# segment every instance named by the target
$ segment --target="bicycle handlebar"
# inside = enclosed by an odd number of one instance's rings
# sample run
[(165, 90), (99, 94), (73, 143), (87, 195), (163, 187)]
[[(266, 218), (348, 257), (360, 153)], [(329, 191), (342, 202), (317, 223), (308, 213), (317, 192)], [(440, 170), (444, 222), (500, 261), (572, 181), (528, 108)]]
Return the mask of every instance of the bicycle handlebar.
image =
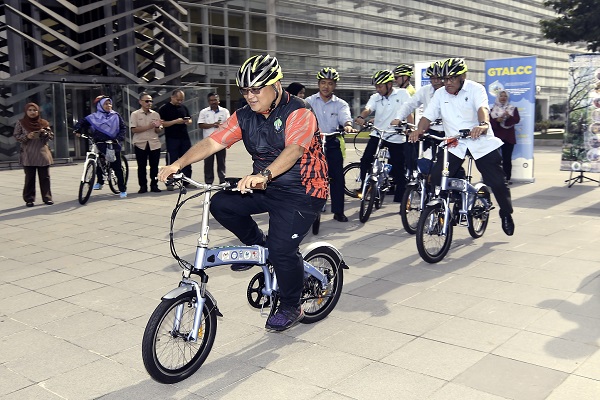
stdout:
[(118, 144), (119, 142), (115, 139), (116, 140), (101, 141), (97, 141), (91, 136), (85, 135), (87, 134), (81, 134), (80, 132), (80, 137), (91, 141), (94, 143), (99, 144), (97, 143), (114, 144)]

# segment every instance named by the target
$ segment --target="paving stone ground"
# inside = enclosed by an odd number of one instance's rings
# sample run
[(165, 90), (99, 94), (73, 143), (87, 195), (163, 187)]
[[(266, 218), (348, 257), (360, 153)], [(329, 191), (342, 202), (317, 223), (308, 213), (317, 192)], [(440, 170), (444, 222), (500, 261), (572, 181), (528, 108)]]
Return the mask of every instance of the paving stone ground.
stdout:
[[(0, 221), (0, 398), (25, 400), (146, 399), (306, 399), (329, 400), (353, 399), (568, 400), (600, 398), (600, 263), (600, 190), (595, 182), (578, 183), (569, 189), (564, 182), (570, 175), (559, 170), (560, 147), (535, 148), (535, 183), (515, 183), (512, 187), (516, 233), (510, 238), (502, 232), (496, 210), (483, 237), (474, 241), (465, 228), (457, 228), (449, 255), (440, 264), (426, 264), (418, 255), (414, 237), (403, 231), (396, 204), (387, 202), (365, 225), (358, 221), (358, 201), (346, 199), (348, 223), (333, 221), (331, 213), (323, 213), (320, 234), (307, 236), (303, 245), (323, 239), (340, 249), (348, 265), (342, 297), (332, 315), (317, 324), (297, 326), (281, 335), (264, 331), (265, 319), (246, 302), (246, 285), (256, 271), (235, 273), (226, 268), (212, 270), (209, 286), (222, 311), (215, 346), (203, 367), (189, 379), (171, 386), (153, 382), (143, 367), (140, 348), (144, 326), (163, 294), (177, 285), (180, 273), (168, 249), (168, 225), (176, 194), (171, 192), (139, 194), (133, 160), (127, 200), (111, 194), (108, 188), (94, 192), (85, 207), (78, 204), (77, 195), (82, 163), (51, 168), (54, 205), (25, 208), (21, 195), (24, 173), (20, 170), (1, 170)], [(176, 227), (180, 254), (190, 259), (198, 233), (200, 207), (198, 201), (183, 211)], [(240, 144), (228, 151), (228, 174), (241, 176), (250, 171), (250, 160)], [(235, 239), (215, 222), (210, 231), (213, 245), (236, 243)], [(203, 172), (201, 163), (193, 166), (196, 179)], [(349, 150), (349, 162), (358, 158)]]

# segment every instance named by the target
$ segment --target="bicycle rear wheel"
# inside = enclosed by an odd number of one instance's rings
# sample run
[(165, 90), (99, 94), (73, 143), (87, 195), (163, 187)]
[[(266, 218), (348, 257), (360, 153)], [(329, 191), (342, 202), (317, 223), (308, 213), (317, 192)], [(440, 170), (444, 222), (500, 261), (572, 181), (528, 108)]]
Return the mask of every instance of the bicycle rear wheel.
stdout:
[(344, 191), (346, 195), (352, 198), (357, 198), (362, 186), (362, 182), (360, 178), (360, 162), (354, 162), (345, 166), (343, 170), (344, 180)]
[[(216, 336), (217, 326), (217, 310), (208, 295), (202, 311), (202, 319), (197, 342), (188, 341), (188, 335), (193, 327), (195, 310), (197, 305), (196, 297), (191, 293), (187, 293), (181, 297), (173, 299), (164, 299), (157, 307), (150, 318), (146, 326), (142, 343), (142, 356), (145, 368), (152, 378), (161, 383), (175, 383), (187, 378), (199, 369), (209, 354)], [(178, 312), (182, 315), (177, 318)]]
[(92, 191), (95, 182), (96, 176), (95, 169), (96, 171), (96, 162), (93, 160), (89, 160), (85, 168), (82, 181), (80, 183), (78, 198), (80, 204), (84, 205), (88, 201)]
[[(107, 163), (107, 170), (108, 180), (109, 186), (112, 192), (116, 194), (120, 193), (118, 186), (118, 181), (117, 177), (112, 168), (111, 164)], [(125, 187), (127, 184), (129, 172), (129, 168), (127, 160), (124, 155), (121, 154), (120, 161)]]
[(416, 242), (418, 251), (423, 260), (429, 263), (436, 263), (442, 260), (447, 254), (450, 248), (453, 232), (453, 226), (451, 222), (448, 223), (447, 232), (445, 235), (443, 229), (445, 217), (444, 207), (438, 204), (431, 206), (426, 206), (420, 216), (416, 233)]
[(415, 235), (421, 210), (420, 207), (422, 193), (420, 185), (410, 185), (404, 192), (400, 208), (400, 214), (403, 226), (407, 233)]
[(377, 195), (377, 183), (372, 181), (368, 183), (368, 184), (363, 197), (361, 201), (359, 212), (359, 218), (360, 222), (365, 223), (367, 222), (373, 209)]
[(343, 272), (342, 261), (336, 252), (328, 246), (319, 246), (308, 253), (304, 258), (309, 263), (328, 277), (328, 285), (323, 289), (321, 282), (311, 275), (305, 277), (301, 301), (305, 316), (301, 321), (303, 323), (313, 323), (321, 320), (327, 316), (335, 307), (339, 299), (342, 292), (343, 282)]
[(489, 191), (486, 187), (482, 187), (477, 194), (473, 205), (467, 216), (469, 234), (474, 238), (480, 238), (485, 233), (489, 219), (489, 213), (490, 195)]

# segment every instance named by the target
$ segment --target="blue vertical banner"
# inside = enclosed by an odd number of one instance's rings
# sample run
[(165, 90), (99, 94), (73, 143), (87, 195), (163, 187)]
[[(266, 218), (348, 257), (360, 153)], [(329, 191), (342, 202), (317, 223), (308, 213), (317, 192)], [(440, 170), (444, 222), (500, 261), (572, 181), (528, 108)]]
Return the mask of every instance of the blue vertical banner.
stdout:
[(510, 103), (517, 108), (520, 116), (520, 121), (515, 127), (517, 144), (515, 145), (512, 157), (513, 161), (512, 181), (533, 182), (533, 156), (535, 109), (536, 56), (485, 60), (486, 80), (485, 84), (488, 94), (490, 109), (494, 105), (497, 93), (502, 90), (506, 90), (510, 96)]

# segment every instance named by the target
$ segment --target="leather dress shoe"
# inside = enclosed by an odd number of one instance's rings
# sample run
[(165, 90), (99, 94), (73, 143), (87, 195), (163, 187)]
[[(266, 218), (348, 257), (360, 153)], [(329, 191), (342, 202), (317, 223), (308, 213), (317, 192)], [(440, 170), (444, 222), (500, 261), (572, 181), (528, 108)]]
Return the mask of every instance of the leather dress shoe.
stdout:
[(159, 193), (162, 191), (157, 187), (151, 187), (151, 190), (150, 191), (154, 193)]
[(48, 200), (43, 202), (47, 205), (52, 205), (55, 203), (51, 200)]
[(34, 203), (32, 202), (26, 202), (26, 206), (29, 207), (33, 207), (34, 205)]
[(348, 218), (342, 213), (335, 213), (333, 217), (336, 220), (340, 222), (347, 222), (348, 220)]
[(138, 194), (140, 194), (147, 193), (147, 189), (146, 187), (142, 187), (138, 190)]
[(506, 215), (501, 217), (501, 220), (502, 228), (506, 235), (511, 236), (513, 235), (515, 227), (513, 219), (511, 215)]

